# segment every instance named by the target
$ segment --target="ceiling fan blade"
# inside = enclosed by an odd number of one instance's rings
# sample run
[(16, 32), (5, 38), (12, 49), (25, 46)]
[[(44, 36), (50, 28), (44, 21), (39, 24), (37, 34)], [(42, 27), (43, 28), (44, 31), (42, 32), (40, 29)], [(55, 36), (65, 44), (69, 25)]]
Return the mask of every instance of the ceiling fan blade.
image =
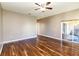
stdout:
[(47, 2), (46, 5), (52, 4), (51, 3), (51, 2)]
[(39, 10), (41, 8), (36, 8), (38, 9), (33, 9), (35, 10)]
[(37, 3), (34, 3), (39, 6), (41, 6)]
[(48, 9), (52, 10), (54, 8), (48, 7), (45, 8)]

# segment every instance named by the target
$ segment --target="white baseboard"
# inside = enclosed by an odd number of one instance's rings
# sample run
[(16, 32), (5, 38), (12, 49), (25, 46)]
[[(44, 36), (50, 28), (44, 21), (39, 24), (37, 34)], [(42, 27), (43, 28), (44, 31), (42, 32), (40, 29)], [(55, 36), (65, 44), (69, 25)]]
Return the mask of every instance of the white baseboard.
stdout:
[(63, 39), (50, 36), (41, 34), (39, 34), (39, 35), (47, 37), (52, 38), (59, 40), (64, 41), (71, 43), (75, 43), (79, 44), (79, 42), (70, 41), (66, 39)]
[(58, 38), (46, 35), (39, 34), (39, 35), (47, 37), (52, 38), (59, 40), (63, 40), (60, 38)]
[(0, 50), (0, 54), (1, 54), (3, 47), (4, 44), (14, 42), (23, 40), (27, 39), (36, 38), (38, 36), (31, 36), (33, 37), (23, 38), (14, 40), (8, 41), (0, 42), (1, 47)]
[(31, 36), (33, 37), (24, 38), (13, 40), (5, 41), (1, 43), (4, 44), (14, 42), (23, 40), (27, 39), (36, 38), (38, 36)]
[(3, 44), (1, 44), (0, 51), (0, 55), (1, 53), (3, 48)]

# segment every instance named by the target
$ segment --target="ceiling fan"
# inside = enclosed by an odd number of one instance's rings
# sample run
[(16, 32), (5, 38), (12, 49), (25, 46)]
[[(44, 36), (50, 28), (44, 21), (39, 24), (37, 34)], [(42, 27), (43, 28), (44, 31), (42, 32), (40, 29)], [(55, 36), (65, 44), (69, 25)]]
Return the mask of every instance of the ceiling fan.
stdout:
[(34, 10), (42, 10), (40, 11), (45, 12), (46, 9), (50, 10), (54, 9), (48, 5), (52, 4), (50, 3), (52, 2), (47, 2), (42, 4), (36, 3), (34, 4), (40, 7)]

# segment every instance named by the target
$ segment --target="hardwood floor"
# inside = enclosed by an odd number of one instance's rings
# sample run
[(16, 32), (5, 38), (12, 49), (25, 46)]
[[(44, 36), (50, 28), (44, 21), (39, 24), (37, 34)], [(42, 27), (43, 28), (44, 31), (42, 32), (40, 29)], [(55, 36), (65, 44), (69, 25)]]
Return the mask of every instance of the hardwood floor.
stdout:
[(62, 44), (64, 45), (61, 45), (61, 41), (59, 40), (46, 37), (42, 36), (38, 36), (38, 38), (36, 38), (25, 40), (20, 41), (16, 42), (8, 43), (9, 44), (4, 44), (3, 49), (1, 55), (2, 56), (76, 56), (74, 55), (78, 56), (77, 55), (79, 56), (79, 45), (77, 44), (73, 44), (73, 45), (72, 47), (72, 43), (64, 42), (64, 40)]

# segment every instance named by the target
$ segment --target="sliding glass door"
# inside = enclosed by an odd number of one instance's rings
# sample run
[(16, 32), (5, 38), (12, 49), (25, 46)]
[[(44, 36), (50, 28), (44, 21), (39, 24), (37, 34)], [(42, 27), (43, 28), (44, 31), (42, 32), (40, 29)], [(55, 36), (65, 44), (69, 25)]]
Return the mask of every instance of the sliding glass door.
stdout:
[(74, 20), (76, 21), (66, 21), (62, 22), (62, 39), (69, 40), (67, 41), (79, 42), (79, 20)]
[(67, 54), (68, 56), (68, 54), (71, 55), (79, 55), (79, 20), (71, 20), (69, 21), (62, 21), (61, 24), (61, 33), (62, 45), (62, 49), (65, 55)]

